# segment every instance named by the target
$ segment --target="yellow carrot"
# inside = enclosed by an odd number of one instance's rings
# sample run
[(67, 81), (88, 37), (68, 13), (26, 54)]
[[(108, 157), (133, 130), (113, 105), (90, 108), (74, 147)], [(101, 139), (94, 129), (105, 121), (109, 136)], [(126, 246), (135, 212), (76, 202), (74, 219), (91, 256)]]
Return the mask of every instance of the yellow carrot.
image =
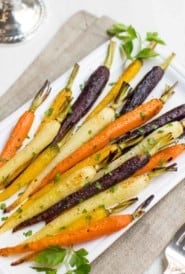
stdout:
[(59, 92), (50, 106), (48, 110), (48, 112), (44, 117), (37, 131), (37, 132), (43, 128), (44, 124), (52, 120), (56, 119), (59, 114), (63, 113), (68, 106), (70, 102), (72, 99), (72, 86), (77, 74), (79, 69), (79, 65), (77, 64), (75, 64), (72, 71), (68, 81), (64, 89), (63, 89)]

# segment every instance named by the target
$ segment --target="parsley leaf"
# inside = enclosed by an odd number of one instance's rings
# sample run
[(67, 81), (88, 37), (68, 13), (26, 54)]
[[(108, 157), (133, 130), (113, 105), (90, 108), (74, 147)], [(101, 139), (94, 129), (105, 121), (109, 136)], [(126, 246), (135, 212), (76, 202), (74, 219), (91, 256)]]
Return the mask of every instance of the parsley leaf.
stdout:
[(131, 61), (132, 57), (131, 54), (133, 50), (133, 42), (131, 41), (130, 41), (126, 42), (126, 43), (122, 45), (124, 52), (128, 60), (129, 58)]
[(23, 235), (26, 237), (28, 237), (32, 235), (32, 230), (30, 230), (26, 232), (23, 232)]
[[(127, 26), (123, 24), (119, 23), (115, 24), (113, 24), (111, 28), (107, 30), (108, 35), (117, 37), (121, 41), (120, 52), (121, 56), (125, 58), (125, 56), (128, 60), (143, 59), (147, 59), (152, 58), (158, 56), (158, 54), (152, 49), (148, 47), (144, 48), (142, 48), (142, 43), (144, 39), (142, 39), (138, 31), (132, 26), (131, 25)], [(145, 40), (151, 42), (155, 42), (159, 44), (165, 45), (165, 42), (160, 38), (158, 33), (156, 32), (148, 32), (147, 31)]]
[(97, 189), (102, 189), (102, 187), (101, 183), (97, 181), (95, 185)]
[(52, 268), (57, 266), (62, 263), (66, 269), (66, 274), (86, 274), (90, 273), (91, 267), (87, 258), (88, 252), (84, 249), (83, 248), (76, 251), (71, 247), (68, 249), (64, 249), (58, 246), (52, 246), (42, 251), (35, 257), (35, 261), (41, 265), (41, 266), (36, 267), (32, 267), (32, 269), (34, 269), (38, 272), (43, 272), (46, 274), (57, 274), (57, 270), (58, 269)]
[(132, 39), (136, 39), (137, 37), (137, 33), (133, 26), (130, 25), (127, 29), (128, 34), (129, 34)]
[(55, 269), (43, 267), (30, 267), (33, 269), (37, 271), (38, 272), (45, 272), (45, 274), (57, 274), (57, 270)]
[(90, 273), (91, 267), (89, 264), (83, 264), (77, 268), (75, 272), (75, 274), (86, 274)]
[(109, 35), (113, 36), (121, 32), (125, 32), (126, 31), (128, 27), (125, 25), (121, 23), (115, 23), (117, 24), (113, 24), (112, 27), (113, 28), (108, 29), (107, 32)]
[(165, 45), (165, 42), (160, 38), (158, 33), (156, 32), (147, 32), (146, 36), (146, 40), (149, 41), (153, 41), (158, 43), (159, 44)]
[(0, 210), (4, 210), (6, 208), (6, 204), (4, 203), (3, 202), (0, 206)]
[(74, 252), (70, 259), (69, 263), (72, 268), (77, 267), (75, 268), (77, 269), (73, 270), (75, 274), (84, 274), (89, 273), (91, 268), (87, 259), (85, 256), (88, 255), (87, 251), (85, 249), (81, 249), (79, 250)]
[(56, 266), (63, 262), (64, 259), (66, 255), (66, 249), (64, 249), (58, 246), (55, 246), (48, 248), (42, 251), (36, 256), (35, 261), (38, 263), (51, 266)]
[(7, 216), (3, 216), (2, 218), (1, 216), (1, 221), (5, 221), (9, 218)]
[(79, 85), (80, 90), (83, 91), (84, 88), (87, 82), (88, 81), (85, 81)]
[(154, 51), (153, 49), (147, 48), (143, 48), (143, 50), (142, 48), (136, 56), (137, 59), (146, 59), (153, 58), (159, 55), (159, 54)]
[(111, 82), (110, 81), (109, 86), (113, 86), (117, 83), (115, 82)]
[(62, 176), (60, 172), (56, 173), (56, 174), (54, 178), (54, 182), (58, 182), (61, 178)]
[(140, 112), (140, 116), (142, 120), (144, 120), (146, 116), (144, 112)]
[(53, 108), (48, 108), (50, 109), (46, 110), (44, 114), (46, 114), (44, 115), (48, 117), (51, 116), (53, 112)]

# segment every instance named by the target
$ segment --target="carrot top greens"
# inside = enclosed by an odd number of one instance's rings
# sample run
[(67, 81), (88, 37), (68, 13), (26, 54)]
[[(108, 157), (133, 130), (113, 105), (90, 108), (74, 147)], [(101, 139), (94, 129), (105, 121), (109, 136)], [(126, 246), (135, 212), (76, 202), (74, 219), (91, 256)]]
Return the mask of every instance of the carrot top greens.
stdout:
[[(157, 44), (165, 45), (165, 42), (160, 38), (158, 33), (156, 32), (147, 32), (146, 35), (145, 39), (142, 39), (141, 36), (137, 30), (131, 25), (127, 26), (121, 23), (115, 23), (117, 24), (113, 24), (111, 28), (107, 30), (108, 35), (117, 37), (122, 42), (120, 48), (121, 55), (125, 57), (130, 60), (139, 59), (147, 59), (152, 58), (158, 56), (158, 55), (159, 54), (154, 51), (153, 47)], [(147, 41), (152, 43), (147, 47), (143, 47), (143, 42)]]
[(34, 258), (35, 262), (39, 264), (39, 266), (33, 267), (32, 268), (38, 272), (43, 272), (46, 274), (57, 274), (57, 269), (55, 268), (62, 264), (64, 265), (66, 269), (66, 273), (64, 274), (75, 274), (82, 273), (87, 274), (90, 272), (91, 268), (88, 259), (85, 257), (89, 254), (88, 253), (85, 249), (80, 249), (76, 251), (71, 247), (72, 248), (66, 249), (62, 248), (59, 246), (52, 246), (38, 253)]

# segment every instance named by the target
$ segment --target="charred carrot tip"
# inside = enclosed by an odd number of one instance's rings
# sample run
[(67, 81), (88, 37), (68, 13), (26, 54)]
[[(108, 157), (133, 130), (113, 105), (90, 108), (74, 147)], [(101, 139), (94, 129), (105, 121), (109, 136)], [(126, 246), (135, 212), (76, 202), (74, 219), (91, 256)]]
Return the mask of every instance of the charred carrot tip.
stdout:
[(174, 94), (174, 90), (177, 85), (178, 85), (178, 81), (176, 81), (173, 85), (169, 86), (167, 85), (165, 88), (165, 89), (160, 98), (163, 103), (164, 105), (170, 97)]
[(177, 54), (174, 53), (170, 53), (172, 54), (168, 57), (167, 58), (161, 65), (160, 67), (164, 70), (166, 70), (170, 64), (172, 60), (175, 56)]
[(133, 216), (134, 219), (141, 217), (145, 212), (145, 210), (150, 204), (154, 198), (155, 196), (153, 195), (151, 195), (143, 202), (142, 203), (139, 207), (137, 207), (132, 216)]
[(30, 107), (30, 110), (34, 112), (46, 99), (50, 93), (51, 91), (50, 83), (47, 79), (44, 84), (41, 88), (37, 93), (33, 100), (33, 101)]

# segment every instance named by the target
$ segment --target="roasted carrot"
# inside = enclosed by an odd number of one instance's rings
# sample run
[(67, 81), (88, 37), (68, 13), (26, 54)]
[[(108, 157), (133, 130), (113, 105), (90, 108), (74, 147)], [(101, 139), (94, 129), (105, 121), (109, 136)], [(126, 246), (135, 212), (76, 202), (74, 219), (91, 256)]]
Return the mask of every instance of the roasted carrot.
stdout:
[[(40, 169), (40, 173), (42, 170), (56, 155), (59, 150), (57, 147), (52, 145), (47, 148), (47, 153), (43, 153), (39, 155), (21, 175), (9, 186), (3, 190), (0, 194), (0, 201), (4, 201), (10, 197), (31, 181), (38, 175)], [(109, 146), (102, 149), (102, 150), (81, 162), (66, 172), (62, 175), (62, 180), (76, 171), (86, 166), (94, 165), (98, 165), (118, 149), (116, 145), (111, 145)], [(44, 194), (49, 192), (53, 186), (53, 183), (50, 183), (47, 187), (43, 188), (33, 196), (32, 197), (33, 201), (34, 200), (44, 195)], [(50, 156), (53, 155), (53, 157)]]
[(173, 59), (175, 55), (173, 52), (164, 62), (162, 65), (158, 66), (154, 66), (142, 79), (137, 85), (133, 91), (132, 96), (128, 99), (126, 103), (122, 108), (120, 112), (122, 114), (126, 113), (129, 111), (130, 111), (139, 105), (142, 104), (156, 86), (159, 82), (163, 76), (172, 59)]
[(30, 243), (22, 244), (12, 247), (0, 249), (0, 256), (7, 256), (16, 254), (21, 253), (33, 251), (39, 251), (54, 245), (65, 246), (69, 246), (71, 245), (88, 241), (95, 239), (104, 235), (112, 234), (112, 233), (117, 231), (131, 223), (133, 219), (132, 215), (117, 215), (113, 216), (110, 216), (87, 226), (83, 228), (77, 230), (59, 234), (52, 237), (49, 237), (36, 241)]
[(99, 66), (91, 75), (87, 81), (82, 91), (71, 107), (70, 111), (67, 115), (65, 119), (61, 124), (60, 130), (59, 131), (53, 142), (53, 143), (57, 143), (61, 141), (64, 136), (65, 138), (65, 136), (69, 130), (75, 126), (77, 122), (79, 122), (89, 110), (90, 110), (94, 103), (100, 95), (101, 93), (108, 81), (110, 73), (110, 69), (113, 59), (116, 44), (115, 42), (111, 40), (109, 44), (106, 58), (104, 62), (104, 65)]
[[(135, 196), (150, 184), (151, 179), (158, 176), (162, 173), (170, 171), (176, 171), (175, 167), (160, 168), (149, 173), (142, 174), (144, 175), (130, 177), (126, 180), (121, 181), (115, 188), (111, 188), (98, 194), (91, 198), (66, 211), (54, 220), (45, 226), (25, 242), (28, 242), (40, 239), (48, 235), (52, 235), (60, 233), (62, 227), (66, 226), (70, 226), (73, 222), (78, 220), (84, 213), (82, 212), (86, 211), (91, 212), (95, 208), (103, 205), (107, 209), (109, 209), (116, 204), (122, 203), (123, 201), (127, 201)], [(11, 225), (10, 223), (0, 230), (0, 232), (4, 232), (16, 225), (15, 222), (20, 222), (21, 217), (22, 219), (22, 214), (19, 214), (19, 218), (12, 220)], [(20, 224), (19, 228), (20, 230), (21, 226)]]
[[(84, 210), (83, 215), (73, 222), (70, 225), (61, 227), (59, 233), (66, 233), (66, 231), (76, 230), (86, 226), (90, 224), (92, 224), (99, 220), (101, 220), (108, 216), (113, 214), (114, 213), (120, 212), (131, 205), (138, 201), (138, 197), (130, 199), (127, 201), (123, 201), (120, 203), (114, 205), (110, 208), (108, 208), (108, 209), (103, 206), (101, 206), (97, 207), (90, 211)], [(10, 264), (13, 266), (21, 264), (27, 261), (33, 260), (38, 253), (39, 252), (32, 252), (32, 253), (21, 258), (17, 260)]]
[[(97, 179), (100, 178), (105, 174), (109, 173), (113, 170), (121, 165), (121, 164), (129, 159), (135, 155), (142, 155), (142, 154), (147, 152), (148, 154), (152, 156), (165, 147), (168, 146), (183, 134), (184, 128), (183, 124), (180, 122), (176, 121), (171, 123), (167, 124), (160, 128), (156, 130), (146, 137), (135, 146), (129, 150), (125, 153), (124, 153), (118, 158), (113, 161), (107, 166), (106, 170), (100, 170), (96, 175), (95, 180), (99, 180)], [(122, 146), (121, 143), (118, 145)], [(123, 144), (123, 149), (124, 147), (124, 142)]]
[[(129, 85), (124, 83), (121, 88), (119, 94), (116, 99), (114, 103), (110, 106), (103, 109), (92, 118), (81, 125), (82, 126), (67, 139), (64, 144), (60, 142), (54, 145), (59, 150), (55, 153), (60, 155), (55, 158), (53, 162), (53, 156), (50, 161), (52, 161), (50, 165), (43, 165), (41, 157), (44, 152), (27, 168), (24, 173), (25, 178), (26, 174), (30, 175), (30, 170), (32, 175), (26, 178), (26, 182), (21, 180), (22, 184), (21, 184), (18, 176), (17, 180), (12, 184), (14, 185), (18, 183), (18, 187), (20, 187), (24, 184), (31, 182), (28, 187), (25, 191), (23, 195), (20, 196), (16, 202), (9, 207), (9, 210), (12, 209), (20, 203), (22, 203), (27, 197), (31, 195), (40, 187), (40, 183), (45, 176), (53, 169), (58, 162), (62, 160), (69, 155), (79, 147), (88, 141), (109, 124), (115, 119), (116, 111), (126, 98), (130, 91)], [(37, 166), (38, 170), (37, 175), (32, 173), (32, 165)], [(4, 194), (0, 195), (0, 197), (5, 197), (5, 195), (8, 191), (8, 189), (5, 189)], [(43, 171), (41, 173), (41, 169), (38, 167), (42, 167)], [(55, 159), (57, 159), (57, 163), (55, 163)], [(10, 186), (11, 190), (14, 186)], [(111, 153), (111, 147), (109, 151)], [(20, 177), (23, 177), (22, 174)], [(49, 149), (48, 148), (45, 152)], [(45, 166), (47, 167), (44, 169)]]
[(50, 85), (48, 81), (46, 81), (43, 86), (36, 95), (29, 109), (23, 113), (19, 119), (11, 132), (9, 137), (0, 155), (0, 167), (4, 165), (8, 160), (14, 156), (17, 151), (21, 146), (23, 142), (27, 136), (32, 125), (34, 120), (35, 116), (34, 114), (37, 108), (42, 104), (49, 94), (51, 90)]
[(19, 151), (7, 162), (0, 169), (0, 189), (1, 189), (7, 186), (14, 178), (20, 174), (22, 170), (24, 170), (29, 163), (34, 158), (46, 147), (51, 143), (53, 139), (56, 135), (60, 127), (60, 123), (55, 120), (52, 120), (45, 124), (43, 128), (39, 132), (23, 149)]
[(114, 121), (98, 134), (93, 138), (83, 145), (73, 153), (60, 162), (58, 164), (42, 181), (41, 186), (45, 185), (49, 182), (55, 177), (56, 173), (62, 173), (66, 171), (82, 160), (96, 152), (105, 146), (111, 141), (117, 138), (127, 132), (139, 126), (147, 121), (157, 114), (161, 109), (163, 105), (162, 101), (158, 99), (153, 99), (148, 102), (136, 108), (132, 111), (122, 116)]
[(50, 106), (48, 110), (48, 111), (47, 115), (45, 115), (37, 131), (37, 132), (42, 128), (44, 124), (51, 120), (52, 120), (56, 119), (59, 114), (63, 112), (67, 108), (69, 104), (72, 99), (72, 86), (77, 74), (79, 70), (79, 65), (77, 64), (75, 64), (72, 71), (70, 75), (67, 83), (65, 87), (59, 92)]
[[(108, 125), (114, 118), (114, 110), (108, 107), (99, 112), (95, 117), (83, 124), (76, 133), (71, 136), (68, 141), (61, 147), (52, 144), (41, 154), (35, 160), (25, 171), (22, 175), (15, 180), (13, 184), (20, 187), (20, 181), (22, 186), (29, 183), (28, 187), (23, 194), (18, 197), (18, 199), (13, 202), (6, 210), (10, 211), (14, 208), (20, 203), (25, 202), (23, 201), (29, 197), (33, 192), (36, 189), (40, 186), (41, 179), (39, 178), (44, 178), (43, 174), (45, 174), (45, 172), (52, 163), (52, 162), (47, 165), (46, 170), (42, 159), (46, 157), (51, 161), (55, 153), (56, 158), (56, 154), (60, 152), (60, 155), (62, 155), (63, 159), (68, 156), (74, 151), (98, 133)], [(34, 172), (32, 172), (32, 168), (34, 165)], [(50, 169), (52, 170), (54, 166)]]
[(53, 146), (53, 145), (47, 148), (44, 153), (41, 153), (15, 180), (1, 192), (0, 193), (0, 201), (3, 201), (7, 199), (17, 192), (21, 190), (21, 188), (30, 183), (38, 174), (38, 173), (42, 171), (45, 166), (49, 164), (49, 163), (57, 154), (59, 150), (57, 146)]
[[(53, 191), (53, 194), (48, 196), (48, 199), (53, 199), (54, 204), (46, 209), (44, 208), (41, 213), (34, 216), (34, 217), (30, 218), (23, 222), (21, 224), (14, 228), (14, 231), (27, 226), (43, 221), (50, 222), (58, 216), (67, 209), (69, 209), (73, 207), (83, 200), (83, 201), (88, 199), (107, 189), (116, 185), (122, 180), (127, 178), (136, 172), (135, 171), (145, 165), (149, 161), (148, 155), (143, 155), (141, 156), (136, 156), (122, 164), (119, 168), (115, 169), (111, 174), (108, 174), (99, 179), (99, 181), (90, 181), (89, 180), (90, 184), (80, 185), (83, 186), (76, 191), (71, 185), (72, 190), (70, 195), (61, 196), (61, 200), (58, 196), (58, 202), (55, 202), (55, 199), (51, 197), (54, 196), (55, 191)], [(27, 216), (31, 214), (27, 214), (30, 209), (28, 209), (27, 212), (24, 209), (24, 215), (22, 219), (26, 219), (26, 215)], [(33, 209), (32, 215), (36, 213)], [(42, 204), (48, 204), (47, 203)], [(14, 219), (15, 222), (15, 218)]]
[[(113, 86), (108, 93), (100, 102), (90, 113), (87, 117), (86, 120), (87, 120), (94, 116), (106, 106), (110, 104), (110, 103), (114, 101), (118, 94), (121, 86), (123, 83), (124, 82), (129, 83), (139, 72), (142, 67), (143, 63), (143, 60), (141, 59), (137, 59), (133, 61), (125, 68), (121, 75)], [(154, 49), (157, 44), (156, 42), (152, 41), (148, 46), (148, 48)]]
[(116, 98), (123, 83), (124, 82), (130, 82), (140, 70), (142, 66), (142, 61), (136, 59), (124, 70), (122, 74), (119, 78), (116, 83), (111, 89), (108, 93), (102, 100), (87, 117), (86, 120), (88, 120), (94, 116), (105, 107), (110, 103)]
[(148, 163), (142, 168), (138, 170), (135, 174), (137, 176), (153, 170), (154, 168), (162, 166), (168, 162), (174, 159), (179, 156), (183, 151), (184, 153), (185, 148), (184, 144), (177, 144), (170, 147), (165, 148), (164, 150), (160, 151), (152, 157), (150, 159)]
[(81, 228), (68, 231), (65, 233), (61, 233), (54, 236), (49, 236), (40, 240), (35, 241), (21, 244), (13, 247), (1, 248), (0, 253), (1, 256), (5, 256), (32, 251), (36, 251), (37, 252), (46, 248), (56, 245), (63, 246), (67, 246), (75, 244), (93, 240), (102, 236), (111, 234), (129, 225), (134, 219), (139, 217), (143, 215), (145, 209), (150, 203), (154, 196), (153, 195), (148, 198), (135, 210), (133, 214), (118, 215), (106, 217), (93, 223)]

